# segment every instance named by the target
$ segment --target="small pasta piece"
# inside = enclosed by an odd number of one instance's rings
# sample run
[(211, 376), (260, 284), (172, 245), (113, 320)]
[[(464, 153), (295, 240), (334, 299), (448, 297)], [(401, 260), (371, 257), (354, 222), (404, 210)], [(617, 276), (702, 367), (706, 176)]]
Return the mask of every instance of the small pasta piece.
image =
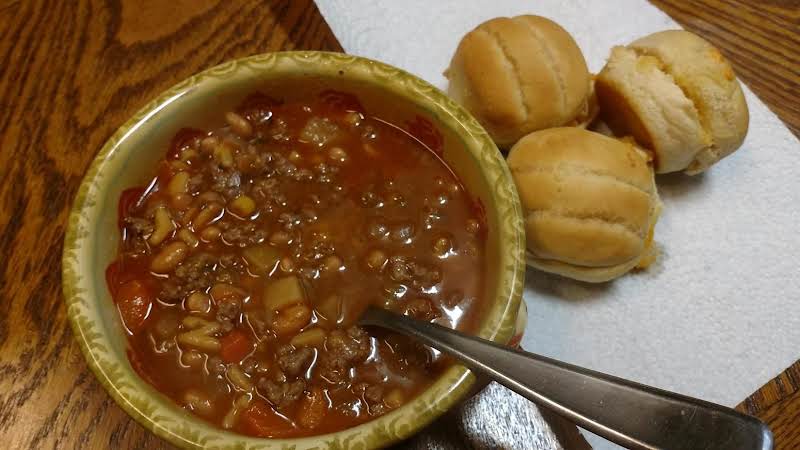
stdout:
[(209, 294), (218, 304), (226, 299), (236, 299), (240, 300), (247, 297), (247, 293), (238, 287), (225, 283), (216, 283), (210, 288)]
[(278, 246), (284, 246), (288, 244), (292, 241), (292, 236), (288, 233), (282, 230), (279, 230), (272, 233), (269, 238), (269, 242), (273, 245)]
[(225, 198), (220, 194), (216, 192), (212, 191), (207, 191), (196, 197), (204, 204), (212, 203), (213, 202), (222, 204), (225, 203)]
[(227, 367), (226, 374), (229, 381), (235, 386), (241, 390), (247, 392), (251, 392), (253, 388), (253, 385), (250, 379), (242, 370), (237, 364), (232, 364)]
[(196, 368), (203, 364), (204, 360), (204, 355), (196, 350), (192, 349), (181, 353), (181, 364), (188, 367)]
[(326, 332), (320, 328), (311, 328), (300, 333), (293, 337), (290, 341), (291, 344), (296, 347), (311, 347), (320, 348), (324, 343), (326, 336)]
[(188, 193), (189, 189), (189, 179), (190, 177), (188, 173), (184, 171), (180, 171), (175, 174), (170, 180), (167, 185), (166, 190), (171, 196)]
[(405, 396), (402, 390), (398, 388), (394, 388), (387, 393), (383, 400), (386, 406), (393, 409), (398, 407), (402, 405), (405, 400)]
[(194, 248), (199, 245), (199, 241), (195, 235), (187, 229), (183, 228), (178, 231), (177, 236), (180, 239), (190, 247)]
[(229, 203), (228, 207), (230, 211), (240, 217), (248, 217), (254, 213), (256, 209), (256, 205), (254, 200), (250, 197), (244, 194), (242, 194)]
[(181, 210), (185, 210), (191, 205), (193, 198), (192, 194), (186, 193), (180, 193), (173, 195), (170, 199), (170, 204), (174, 209)]
[(246, 409), (250, 404), (252, 400), (252, 394), (243, 394), (235, 399), (232, 407), (224, 417), (221, 424), (224, 429), (230, 429), (235, 426), (242, 411)]
[(201, 231), (207, 226), (212, 224), (221, 218), (224, 209), (221, 204), (214, 202), (206, 204), (192, 221), (192, 227), (195, 232)]
[(253, 132), (253, 128), (249, 121), (248, 122), (245, 118), (234, 112), (225, 112), (225, 118), (226, 122), (230, 125), (232, 131), (236, 134), (242, 137), (246, 138), (252, 136)]
[(227, 142), (224, 142), (218, 145), (217, 145), (213, 152), (213, 157), (221, 166), (225, 168), (229, 168), (233, 167), (234, 163), (233, 153), (231, 147)]
[(221, 346), (221, 345), (218, 339), (204, 332), (203, 328), (195, 330), (178, 334), (176, 338), (177, 342), (185, 346), (208, 352), (218, 352)]
[(307, 305), (300, 303), (280, 309), (272, 318), (271, 327), (277, 336), (287, 336), (298, 332), (309, 323), (312, 315), (312, 311)]
[(203, 327), (207, 327), (212, 326), (214, 322), (194, 316), (185, 316), (182, 321), (183, 326), (189, 329), (195, 329)]
[(221, 345), (218, 339), (212, 335), (221, 331), (221, 325), (217, 322), (213, 322), (193, 316), (188, 316), (183, 319), (183, 325), (190, 329), (190, 331), (178, 334), (176, 338), (177, 342), (185, 346), (209, 352), (216, 352), (220, 350)]
[(221, 346), (221, 345), (218, 339), (199, 332), (201, 330), (197, 330), (179, 334), (177, 338), (178, 343), (190, 347), (209, 352), (218, 352)]
[(170, 272), (188, 256), (189, 248), (183, 241), (173, 241), (162, 248), (153, 258), (150, 265), (151, 270), (156, 273), (165, 274)]
[(157, 246), (170, 236), (175, 229), (175, 226), (166, 207), (160, 206), (155, 210), (154, 217), (154, 229), (148, 240), (148, 241), (151, 246)]
[(178, 223), (182, 226), (189, 226), (196, 215), (200, 211), (200, 207), (194, 206), (185, 210), (182, 215), (180, 215), (178, 219)]
[(210, 136), (203, 138), (200, 142), (200, 151), (207, 153), (213, 153), (216, 148), (220, 145), (220, 141), (218, 137), (214, 136)]
[(188, 389), (183, 396), (183, 401), (185, 406), (192, 411), (202, 416), (208, 417), (212, 415), (215, 409), (213, 402), (206, 394), (196, 389)]

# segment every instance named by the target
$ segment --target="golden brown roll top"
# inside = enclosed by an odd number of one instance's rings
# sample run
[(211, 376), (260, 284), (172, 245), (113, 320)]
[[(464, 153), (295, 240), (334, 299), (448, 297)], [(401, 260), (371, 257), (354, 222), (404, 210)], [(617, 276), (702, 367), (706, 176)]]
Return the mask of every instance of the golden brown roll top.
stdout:
[(511, 150), (508, 161), (525, 213), (525, 225), (530, 264), (541, 269), (586, 281), (606, 281), (630, 270), (649, 252), (655, 223), (660, 205), (648, 156), (633, 145), (578, 128), (555, 128), (532, 133), (520, 140)]
[(699, 173), (737, 149), (744, 140), (748, 128), (749, 114), (742, 90), (729, 64), (716, 48), (701, 38), (689, 32), (678, 30), (671, 30), (652, 34), (636, 41), (626, 47), (615, 47), (602, 71), (598, 74), (595, 86), (603, 120), (619, 135), (630, 135), (654, 153), (656, 172), (661, 173), (685, 170), (689, 174)]
[(575, 120), (580, 114), (594, 109), (588, 106), (591, 80), (583, 55), (572, 37), (562, 27), (548, 19), (537, 16), (520, 16), (512, 18), (496, 18), (483, 23), (463, 37), (445, 75), (450, 81), (448, 92), (457, 101), (466, 107), (484, 126), (499, 146), (508, 147), (530, 131), (563, 125)]

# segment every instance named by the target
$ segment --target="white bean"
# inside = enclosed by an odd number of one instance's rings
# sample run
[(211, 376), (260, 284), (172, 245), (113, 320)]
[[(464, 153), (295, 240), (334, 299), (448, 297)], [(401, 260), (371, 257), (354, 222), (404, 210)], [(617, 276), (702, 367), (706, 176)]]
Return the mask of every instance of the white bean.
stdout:
[(164, 274), (170, 272), (187, 257), (189, 250), (188, 246), (183, 241), (173, 241), (162, 248), (151, 261), (150, 267), (153, 272)]

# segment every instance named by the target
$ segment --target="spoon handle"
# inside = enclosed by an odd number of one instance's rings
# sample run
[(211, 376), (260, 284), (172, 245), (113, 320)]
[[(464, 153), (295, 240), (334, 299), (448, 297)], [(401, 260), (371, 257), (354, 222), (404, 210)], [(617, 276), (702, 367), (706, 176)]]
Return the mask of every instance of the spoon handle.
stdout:
[(501, 345), (471, 336), (431, 323), (419, 321), (371, 306), (360, 320), (360, 324), (379, 326), (417, 339), (425, 344), (457, 358), (468, 367), (487, 375), (508, 388), (538, 404), (551, 409), (582, 427), (625, 447), (636, 449), (716, 449), (766, 450), (772, 448), (772, 435), (766, 425), (757, 418), (740, 413), (730, 408), (640, 384)]

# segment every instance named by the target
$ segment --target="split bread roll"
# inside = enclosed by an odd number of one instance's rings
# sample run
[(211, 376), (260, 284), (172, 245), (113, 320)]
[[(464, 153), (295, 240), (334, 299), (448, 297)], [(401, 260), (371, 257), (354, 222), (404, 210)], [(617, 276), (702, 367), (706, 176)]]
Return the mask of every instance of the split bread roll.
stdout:
[(511, 150), (507, 160), (523, 206), (529, 264), (541, 270), (588, 282), (603, 282), (616, 278), (638, 266), (643, 267), (653, 260), (653, 232), (660, 210), (660, 205), (649, 155), (633, 144), (575, 127), (563, 127), (534, 132), (521, 139)]
[(657, 173), (684, 171), (689, 174), (698, 174), (740, 147), (747, 133), (749, 118), (748, 108), (739, 83), (730, 65), (717, 49), (705, 40), (687, 31), (670, 30), (655, 33), (637, 40), (626, 47), (614, 47), (607, 63), (597, 77), (595, 85), (602, 118), (617, 135), (630, 135), (644, 147), (654, 152), (654, 165)]
[(525, 15), (512, 18), (495, 18), (481, 24), (462, 38), (445, 75), (449, 80), (448, 94), (474, 115), (489, 133), (498, 146), (506, 148), (531, 131), (565, 125), (583, 125), (590, 122), (597, 110), (591, 85), (592, 81), (583, 55), (571, 35), (555, 22), (540, 16)]

